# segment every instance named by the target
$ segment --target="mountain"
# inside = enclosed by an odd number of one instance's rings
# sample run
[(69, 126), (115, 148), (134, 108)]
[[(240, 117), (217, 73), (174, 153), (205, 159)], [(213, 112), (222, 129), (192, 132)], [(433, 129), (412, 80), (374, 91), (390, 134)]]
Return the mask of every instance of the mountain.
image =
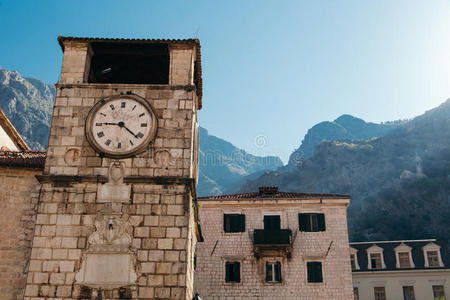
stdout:
[(198, 193), (200, 196), (213, 195), (218, 195), (230, 190), (238, 189), (246, 177), (256, 173), (259, 175), (266, 170), (274, 170), (282, 166), (282, 162), (279, 157), (271, 156), (260, 157), (252, 155), (224, 140), (209, 134), (206, 129), (200, 127), (199, 136), (200, 149), (199, 156), (199, 170)]
[(17, 72), (4, 69), (0, 67), (0, 106), (4, 111), (32, 149), (37, 150), (41, 150), (45, 149), (47, 145), (52, 113), (55, 89), (53, 86), (36, 79), (23, 77)]
[[(0, 68), (0, 105), (32, 149), (41, 151), (47, 147), (55, 90), (53, 86), (44, 83), (37, 79), (23, 77), (17, 72)], [(236, 147), (224, 140), (209, 134), (206, 129), (200, 128), (199, 136), (200, 142), (198, 195), (215, 195), (220, 194), (231, 187), (239, 188), (244, 178), (255, 172), (262, 172), (266, 170), (272, 170), (282, 166), (280, 158), (271, 156), (263, 157), (254, 156)]]
[(368, 123), (363, 120), (347, 114), (344, 114), (332, 122), (328, 121), (321, 122), (309, 129), (302, 142), (299, 148), (292, 153), (289, 159), (288, 166), (290, 167), (294, 167), (304, 159), (308, 159), (313, 156), (315, 146), (318, 145), (324, 141), (342, 141), (363, 140), (383, 136), (394, 130), (402, 124), (402, 121), (389, 122), (381, 124), (372, 123)]
[(350, 194), (352, 199), (348, 213), (351, 240), (409, 239), (435, 237), (450, 241), (450, 156), (450, 99), (440, 106), (410, 121), (399, 124), (384, 136), (367, 140), (351, 141), (325, 141), (316, 146), (312, 157), (303, 161), (294, 168), (267, 172), (256, 180), (247, 181), (240, 191), (253, 191), (260, 185), (278, 185), (281, 190), (299, 192), (333, 193)]

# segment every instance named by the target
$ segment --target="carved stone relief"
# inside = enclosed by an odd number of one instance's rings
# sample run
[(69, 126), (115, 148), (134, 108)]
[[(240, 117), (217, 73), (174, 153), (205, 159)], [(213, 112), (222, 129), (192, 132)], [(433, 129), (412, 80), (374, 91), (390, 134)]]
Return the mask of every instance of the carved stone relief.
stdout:
[(88, 246), (83, 255), (83, 259), (81, 267), (79, 271), (76, 275), (76, 283), (91, 287), (101, 287), (104, 289), (110, 289), (135, 284), (137, 277), (135, 269), (136, 261), (136, 257), (131, 248), (132, 235), (131, 234), (132, 226), (127, 220), (127, 216), (122, 216), (117, 213), (99, 213), (95, 220), (95, 230), (88, 238)]

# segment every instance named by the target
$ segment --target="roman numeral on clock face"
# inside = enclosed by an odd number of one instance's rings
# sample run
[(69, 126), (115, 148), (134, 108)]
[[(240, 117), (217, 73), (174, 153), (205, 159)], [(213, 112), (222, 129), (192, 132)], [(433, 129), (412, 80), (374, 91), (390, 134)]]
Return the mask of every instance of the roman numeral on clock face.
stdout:
[(126, 102), (121, 102), (121, 108), (125, 108), (126, 104)]
[(105, 135), (103, 132), (103, 131), (99, 132), (98, 131), (97, 135), (100, 139), (101, 138)]
[(111, 144), (111, 140), (109, 138), (107, 141), (106, 139), (105, 145), (109, 146)]

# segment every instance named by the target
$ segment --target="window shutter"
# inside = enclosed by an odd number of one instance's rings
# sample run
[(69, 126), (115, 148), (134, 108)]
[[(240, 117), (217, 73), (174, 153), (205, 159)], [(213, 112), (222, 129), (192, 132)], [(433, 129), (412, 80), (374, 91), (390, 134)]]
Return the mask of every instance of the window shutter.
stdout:
[(322, 269), (322, 263), (320, 262), (308, 262), (307, 264), (308, 282), (323, 282)]
[(240, 282), (240, 262), (234, 262), (234, 270), (235, 274), (234, 278), (235, 280), (233, 281), (237, 282)]
[(224, 214), (223, 217), (223, 228), (224, 232), (228, 232), (230, 230), (226, 230), (228, 229), (228, 225), (229, 221), (228, 215)]
[(280, 262), (276, 262), (275, 265), (275, 281), (280, 282), (282, 281), (281, 274), (281, 264)]
[(320, 262), (316, 262), (315, 265), (315, 275), (316, 275), (315, 277), (316, 281), (314, 282), (323, 282), (322, 269), (322, 263)]
[(314, 282), (314, 275), (313, 262), (307, 262), (307, 272), (308, 282)]
[(226, 279), (225, 277), (226, 282), (230, 282), (231, 280), (230, 275), (231, 271), (230, 273), (230, 267), (231, 267), (229, 262), (226, 262), (225, 265), (226, 273), (225, 275)]
[(302, 231), (307, 231), (308, 219), (309, 219), (307, 214), (304, 214), (300, 213), (299, 216), (299, 230)]
[(245, 214), (241, 214), (240, 216), (239, 214), (239, 232), (245, 232)]
[(281, 220), (280, 216), (277, 216), (273, 218), (273, 222), (272, 227), (273, 225), (272, 229), (276, 229), (277, 230), (281, 229)]
[(266, 282), (270, 282), (272, 280), (271, 275), (271, 269), (272, 265), (267, 262), (266, 263), (266, 275), (265, 280)]
[(318, 227), (319, 231), (324, 231), (326, 230), (325, 215), (321, 213), (322, 214), (317, 214), (318, 223)]

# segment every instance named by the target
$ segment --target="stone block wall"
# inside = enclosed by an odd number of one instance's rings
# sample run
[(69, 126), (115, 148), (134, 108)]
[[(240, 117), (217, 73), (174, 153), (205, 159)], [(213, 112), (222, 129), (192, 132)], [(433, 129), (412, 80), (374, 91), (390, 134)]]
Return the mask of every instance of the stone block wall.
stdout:
[[(96, 215), (107, 209), (122, 214), (132, 226), (132, 249), (136, 255), (135, 268), (138, 276), (136, 284), (128, 287), (133, 299), (152, 299), (157, 298), (192, 299), (192, 279), (186, 276), (192, 264), (192, 247), (195, 243), (194, 226), (191, 209), (191, 197), (183, 185), (162, 186), (155, 184), (132, 184), (133, 198), (129, 204), (115, 203), (96, 203), (97, 184), (77, 184), (72, 187), (56, 188), (50, 184), (44, 184), (41, 193), (41, 202), (38, 211), (25, 296), (25, 300), (42, 299), (88, 299), (88, 295), (99, 291), (76, 283), (75, 277), (82, 264), (82, 255), (88, 247), (88, 238), (96, 230), (95, 223)], [(103, 288), (103, 299), (119, 299), (119, 288), (108, 289)]]
[[(346, 204), (340, 200), (336, 201), (315, 199), (311, 200), (278, 200), (264, 199), (251, 201), (242, 200), (238, 201), (200, 201), (200, 216), (205, 242), (197, 244), (197, 267), (195, 273), (195, 284), (194, 291), (199, 293), (203, 299), (353, 299), (346, 213)], [(293, 234), (292, 257), (280, 256), (276, 254), (272, 257), (264, 257), (256, 259), (253, 252), (252, 234), (254, 229), (263, 229), (263, 215), (281, 215), (281, 229), (291, 229)], [(322, 232), (299, 232), (298, 213), (325, 213), (326, 231)], [(241, 233), (224, 233), (223, 228), (223, 213), (241, 213), (246, 215), (246, 231)], [(282, 283), (265, 283), (265, 263), (267, 261), (280, 261), (282, 265)], [(322, 261), (323, 283), (307, 283), (306, 261)], [(241, 261), (241, 283), (225, 283), (225, 265), (226, 261)]]
[[(195, 193), (196, 169), (193, 165), (198, 155), (195, 138), (197, 123), (198, 96), (193, 81), (193, 64), (196, 45), (169, 45), (170, 57), (169, 85), (141, 84), (115, 84), (87, 83), (90, 61), (93, 54), (89, 41), (60, 38), (64, 51), (64, 57), (60, 81), (56, 86), (56, 95), (46, 161), (43, 176), (39, 177), (42, 185), (24, 300), (61, 299), (171, 299), (191, 299), (193, 291), (193, 259), (196, 236), (193, 207)], [(101, 156), (90, 146), (85, 133), (85, 123), (89, 112), (95, 104), (106, 97), (131, 94), (144, 98), (153, 108), (157, 118), (157, 128), (155, 140), (140, 153), (126, 159), (113, 159)], [(120, 267), (114, 267), (113, 258)]]
[(35, 224), (36, 209), (38, 201), (39, 189), (39, 184), (34, 175), (41, 173), (41, 170), (35, 169), (2, 167), (0, 170), (0, 276), (0, 294), (2, 299), (23, 299), (23, 295), (26, 281), (28, 264), (31, 252), (31, 246)]
[[(157, 135), (153, 145), (146, 151), (132, 158), (122, 159), (125, 164), (125, 176), (176, 176), (193, 177), (191, 167), (194, 149), (192, 143), (194, 128), (196, 121), (196, 99), (195, 92), (169, 86), (165, 86), (109, 84), (96, 84), (58, 85), (57, 87), (45, 169), (44, 174), (61, 175), (95, 175), (106, 176), (112, 159), (100, 157), (90, 146), (85, 135), (85, 121), (90, 110), (95, 103), (106, 97), (121, 94), (133, 93), (146, 99), (152, 105), (158, 118), (158, 124)], [(66, 154), (70, 148), (79, 153), (76, 157), (67, 158)]]

